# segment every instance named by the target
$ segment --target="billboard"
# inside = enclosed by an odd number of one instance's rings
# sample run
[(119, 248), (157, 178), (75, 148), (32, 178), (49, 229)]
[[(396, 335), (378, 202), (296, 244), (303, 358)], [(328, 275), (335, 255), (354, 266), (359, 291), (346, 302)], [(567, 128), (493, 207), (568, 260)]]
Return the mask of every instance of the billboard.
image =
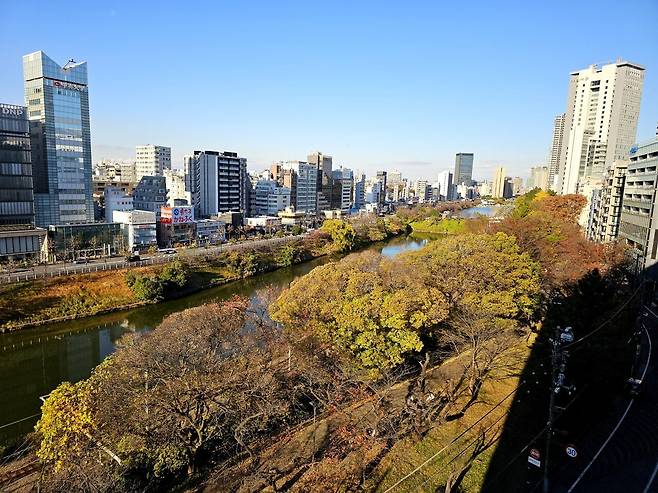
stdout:
[(179, 206), (175, 207), (161, 207), (161, 222), (167, 224), (194, 223), (194, 206)]

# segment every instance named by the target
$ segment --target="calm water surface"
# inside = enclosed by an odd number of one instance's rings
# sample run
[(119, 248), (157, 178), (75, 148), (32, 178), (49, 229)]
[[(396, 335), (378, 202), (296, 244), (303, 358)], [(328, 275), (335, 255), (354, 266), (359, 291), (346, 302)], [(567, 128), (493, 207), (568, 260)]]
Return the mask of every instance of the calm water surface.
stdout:
[[(331, 260), (325, 257), (305, 263), (211, 289), (183, 298), (132, 310), (43, 326), (0, 335), (0, 443), (22, 435), (32, 430), (37, 417), (10, 424), (39, 412), (41, 403), (39, 397), (47, 394), (63, 381), (78, 381), (89, 376), (91, 370), (113, 352), (120, 337), (126, 333), (149, 331), (159, 324), (167, 315), (208, 302), (226, 299), (234, 295), (249, 297), (253, 303), (258, 303), (258, 293), (266, 289), (287, 287), (292, 280), (307, 273), (313, 268)], [(396, 238), (383, 245), (376, 245), (369, 249), (387, 256), (394, 256), (400, 253), (419, 249), (428, 241), (427, 237)]]

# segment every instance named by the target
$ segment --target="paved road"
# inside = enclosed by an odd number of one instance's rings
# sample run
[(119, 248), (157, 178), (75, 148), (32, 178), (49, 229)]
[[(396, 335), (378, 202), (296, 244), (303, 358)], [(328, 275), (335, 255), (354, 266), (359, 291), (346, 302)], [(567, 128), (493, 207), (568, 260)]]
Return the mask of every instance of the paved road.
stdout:
[(658, 492), (658, 311), (654, 308), (644, 308), (646, 316), (641, 318), (642, 331), (639, 357), (634, 373), (635, 378), (643, 377), (644, 383), (643, 391), (637, 398), (623, 397), (618, 399), (606, 410), (602, 410), (601, 416), (592, 416), (597, 423), (592, 431), (578, 444), (579, 452), (578, 457), (553, 475), (553, 492), (584, 493), (636, 493)]
[[(63, 263), (36, 267), (32, 269), (16, 271), (10, 274), (4, 272), (0, 274), (0, 282), (15, 282), (37, 278), (56, 276), (125, 268), (131, 266), (149, 265), (168, 262), (174, 259), (177, 255), (170, 255), (159, 253), (148, 256), (143, 256), (141, 262), (127, 263), (123, 257), (91, 260), (86, 264)], [(287, 242), (305, 236), (299, 235), (280, 238), (273, 238), (257, 240), (247, 240), (239, 243), (229, 244), (222, 244), (206, 248), (202, 247), (185, 249), (179, 249), (177, 254), (183, 257), (205, 255), (226, 251), (237, 250), (269, 244), (274, 245)]]

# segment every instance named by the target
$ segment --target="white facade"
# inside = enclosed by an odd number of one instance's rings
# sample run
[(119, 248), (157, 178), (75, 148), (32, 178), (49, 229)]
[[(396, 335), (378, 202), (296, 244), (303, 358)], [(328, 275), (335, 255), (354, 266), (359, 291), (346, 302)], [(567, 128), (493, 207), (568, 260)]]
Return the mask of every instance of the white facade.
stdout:
[(112, 222), (120, 223), (127, 239), (130, 249), (139, 248), (146, 248), (157, 245), (156, 230), (156, 215), (153, 211), (134, 210), (130, 211), (113, 211)]
[(136, 163), (133, 161), (102, 160), (101, 162), (94, 163), (93, 170), (93, 179), (101, 181), (129, 182), (133, 183), (138, 181), (136, 178)]
[(583, 193), (582, 187), (586, 181), (590, 182), (602, 179), (607, 169), (611, 167), (614, 161), (625, 159), (635, 141), (644, 76), (644, 68), (632, 63), (619, 61), (600, 67), (593, 65), (583, 70), (571, 73), (566, 115), (564, 125), (564, 139), (561, 151), (557, 184), (557, 191), (562, 194)]
[(300, 161), (288, 161), (281, 164), (282, 169), (292, 170), (295, 174), (294, 181), (295, 182), (294, 191), (291, 187), (291, 205), (295, 207), (295, 210), (302, 212), (316, 212), (317, 208), (317, 184), (318, 168), (306, 162)]
[(454, 194), (453, 173), (447, 170), (446, 170), (438, 174), (438, 178), (439, 192), (440, 200), (445, 201), (449, 201), (454, 199)]
[(429, 184), (427, 180), (420, 180), (420, 179), (416, 181), (415, 194), (418, 198), (420, 202), (428, 202), (431, 197), (431, 193), (428, 193), (428, 186)]
[(113, 214), (117, 211), (133, 211), (133, 197), (125, 194), (121, 189), (114, 187), (106, 187), (104, 192), (105, 214), (105, 222), (109, 223), (113, 222)]
[(251, 217), (247, 218), (247, 225), (253, 227), (257, 227), (274, 228), (278, 227), (282, 225), (282, 218), (274, 216), (260, 216), (258, 217)]
[(191, 198), (190, 194), (186, 189), (185, 176), (182, 171), (176, 170), (165, 169), (163, 173), (166, 183), (166, 187), (168, 191), (168, 206), (182, 205), (180, 201), (184, 201), (188, 204), (191, 204)]
[(557, 182), (560, 166), (560, 159), (563, 145), (565, 120), (566, 114), (563, 113), (555, 117), (551, 147), (548, 163), (548, 185), (554, 192), (557, 188)]
[(136, 163), (135, 167), (136, 181), (140, 180), (142, 176), (162, 176), (164, 171), (171, 168), (171, 148), (162, 146), (152, 145), (136, 146)]
[(382, 183), (379, 181), (374, 181), (367, 185), (365, 189), (365, 204), (380, 203), (380, 197), (382, 193)]
[(543, 166), (538, 166), (530, 169), (530, 179), (528, 185), (529, 189), (538, 188), (544, 190), (548, 190), (549, 186), (549, 173), (550, 175), (549, 167)]
[(276, 181), (267, 179), (261, 179), (256, 182), (252, 196), (252, 216), (268, 215), (273, 216), (290, 206), (290, 200), (291, 192), (289, 188), (285, 187), (280, 187)]

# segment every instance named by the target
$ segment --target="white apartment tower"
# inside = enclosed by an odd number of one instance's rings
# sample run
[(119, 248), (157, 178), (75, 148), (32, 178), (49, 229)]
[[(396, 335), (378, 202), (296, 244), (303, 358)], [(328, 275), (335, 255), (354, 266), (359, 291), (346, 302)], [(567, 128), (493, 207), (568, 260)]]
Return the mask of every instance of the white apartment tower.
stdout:
[(644, 67), (623, 60), (598, 67), (594, 65), (571, 74), (564, 125), (564, 137), (560, 156), (557, 183), (557, 192), (562, 194), (579, 193), (583, 183), (589, 180), (602, 180), (607, 169), (611, 167), (614, 161), (627, 158), (630, 150), (635, 141), (644, 76)]
[(136, 163), (135, 167), (136, 179), (138, 182), (142, 176), (162, 176), (165, 169), (171, 169), (171, 148), (162, 146), (152, 145), (136, 146)]
[(554, 120), (553, 134), (550, 153), (548, 163), (548, 185), (550, 189), (556, 191), (557, 189), (557, 179), (560, 167), (559, 162), (562, 150), (564, 134), (564, 127), (566, 114), (563, 113), (556, 116)]

